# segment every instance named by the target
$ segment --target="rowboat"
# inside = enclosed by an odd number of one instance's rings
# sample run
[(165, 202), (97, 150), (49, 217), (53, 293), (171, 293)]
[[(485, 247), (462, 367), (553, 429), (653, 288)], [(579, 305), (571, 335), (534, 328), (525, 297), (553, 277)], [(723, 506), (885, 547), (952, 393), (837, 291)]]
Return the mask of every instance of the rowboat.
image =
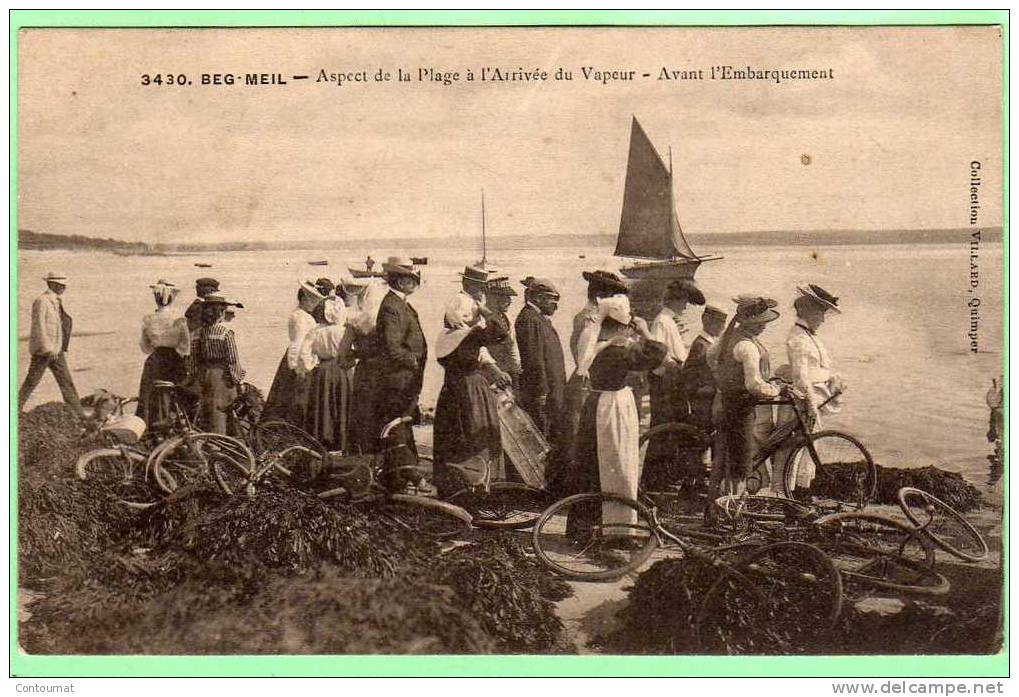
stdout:
[(411, 262), (416, 265), (428, 265), (428, 257), (411, 257)]
[(381, 278), (385, 276), (384, 272), (378, 271), (369, 271), (362, 269), (355, 269), (351, 267), (347, 268), (352, 277), (357, 278)]
[(308, 261), (307, 263), (312, 266), (328, 266), (329, 262), (326, 260), (319, 260), (317, 261)]
[(211, 268), (213, 264), (205, 263), (195, 263), (194, 265), (195, 267), (204, 268)]

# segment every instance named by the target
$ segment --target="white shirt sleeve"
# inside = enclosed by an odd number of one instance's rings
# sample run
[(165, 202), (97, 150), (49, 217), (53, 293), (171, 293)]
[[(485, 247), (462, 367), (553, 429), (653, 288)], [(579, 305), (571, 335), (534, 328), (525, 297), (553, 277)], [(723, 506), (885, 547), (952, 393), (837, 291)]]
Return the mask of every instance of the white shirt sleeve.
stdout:
[(791, 370), (791, 378), (795, 392), (799, 397), (807, 399), (811, 405), (816, 405), (816, 394), (812, 388), (811, 371), (811, 358), (814, 348), (812, 342), (801, 333), (791, 335), (788, 339), (786, 347)]
[(577, 345), (577, 359), (576, 374), (582, 377), (588, 377), (590, 366), (593, 361), (595, 347), (600, 330), (600, 323), (586, 320), (579, 335)]
[(299, 375), (303, 375), (311, 371), (319, 365), (319, 358), (314, 351), (314, 347), (318, 329), (313, 329), (306, 333), (299, 349), (297, 359), (296, 371)]
[(287, 355), (287, 362), (289, 367), (293, 370), (298, 370), (299, 358), (304, 340), (309, 331), (316, 326), (315, 320), (307, 313), (302, 310), (295, 310), (291, 315), (288, 324), (288, 329), (290, 342), (288, 346)]
[(763, 399), (768, 399), (776, 397), (780, 394), (779, 388), (763, 379), (760, 370), (760, 353), (757, 347), (753, 342), (746, 340), (741, 340), (733, 347), (733, 355), (743, 368), (745, 388), (754, 396)]

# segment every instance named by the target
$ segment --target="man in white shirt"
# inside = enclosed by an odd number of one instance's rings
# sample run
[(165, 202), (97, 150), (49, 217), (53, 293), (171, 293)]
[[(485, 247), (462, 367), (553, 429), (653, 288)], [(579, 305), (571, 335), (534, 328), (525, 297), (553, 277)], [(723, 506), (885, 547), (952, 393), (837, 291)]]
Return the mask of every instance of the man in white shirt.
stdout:
[[(661, 310), (650, 325), (650, 332), (653, 339), (665, 345), (667, 353), (662, 365), (648, 373), (652, 427), (669, 422), (685, 422), (690, 414), (687, 396), (683, 393), (679, 378), (681, 368), (687, 357), (688, 347), (682, 335), (682, 315), (689, 304), (705, 305), (705, 296), (690, 279), (680, 279), (670, 283), (666, 289)], [(645, 491), (662, 491), (682, 477), (688, 476), (681, 466), (682, 460), (676, 448), (677, 444), (670, 437), (652, 438), (648, 446), (641, 481)]]
[(66, 291), (67, 275), (51, 272), (44, 277), (49, 288), (34, 300), (32, 307), (32, 317), (29, 347), (31, 359), (27, 375), (19, 393), (19, 412), (41, 380), (47, 368), (52, 372), (65, 402), (81, 420), (86, 420), (66, 359), (72, 328), (72, 320), (64, 309), (60, 296)]

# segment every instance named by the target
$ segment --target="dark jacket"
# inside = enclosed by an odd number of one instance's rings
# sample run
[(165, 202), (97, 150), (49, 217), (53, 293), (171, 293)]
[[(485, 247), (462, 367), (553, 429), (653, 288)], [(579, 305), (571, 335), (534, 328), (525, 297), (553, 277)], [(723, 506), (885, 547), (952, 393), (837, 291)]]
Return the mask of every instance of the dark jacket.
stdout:
[(398, 392), (415, 401), (420, 393), (427, 356), (427, 346), (416, 311), (407, 301), (391, 291), (384, 297), (379, 310), (376, 325), (376, 331), (379, 350), (379, 389)]
[(547, 395), (546, 414), (557, 414), (562, 409), (565, 387), (565, 365), (563, 349), (559, 336), (549, 318), (529, 305), (525, 305), (516, 318), (515, 328), (522, 370), (520, 381), (521, 405), (530, 412), (540, 396)]
[(710, 426), (712, 405), (716, 391), (716, 385), (714, 376), (707, 361), (707, 351), (711, 344), (702, 336), (698, 336), (691, 344), (687, 359), (680, 372), (680, 380), (681, 390), (690, 403), (690, 415), (697, 426)]

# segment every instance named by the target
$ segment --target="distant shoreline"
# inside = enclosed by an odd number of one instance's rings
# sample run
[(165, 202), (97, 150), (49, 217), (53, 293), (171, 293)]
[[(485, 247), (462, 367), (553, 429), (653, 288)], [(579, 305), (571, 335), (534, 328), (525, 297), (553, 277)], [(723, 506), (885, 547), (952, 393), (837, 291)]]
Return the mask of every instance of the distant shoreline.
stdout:
[[(19, 250), (75, 250), (108, 252), (124, 256), (175, 256), (205, 254), (224, 251), (256, 251), (318, 249), (340, 245), (358, 248), (391, 248), (396, 246), (409, 251), (449, 248), (451, 242), (464, 242), (456, 248), (479, 245), (479, 241), (462, 238), (411, 238), (402, 240), (383, 238), (363, 239), (359, 238), (260, 242), (254, 241), (202, 244), (153, 244), (77, 236), (66, 236), (21, 230), (18, 242)], [(687, 237), (694, 250), (723, 252), (727, 247), (840, 246), (899, 244), (949, 244), (967, 242), (971, 229), (960, 228), (928, 230), (765, 231), (721, 233), (688, 233)], [(490, 248), (508, 250), (560, 248), (613, 249), (616, 239), (615, 234), (556, 235), (503, 235), (489, 237)], [(982, 228), (984, 242), (994, 244), (1003, 243), (1003, 229), (999, 227)]]

